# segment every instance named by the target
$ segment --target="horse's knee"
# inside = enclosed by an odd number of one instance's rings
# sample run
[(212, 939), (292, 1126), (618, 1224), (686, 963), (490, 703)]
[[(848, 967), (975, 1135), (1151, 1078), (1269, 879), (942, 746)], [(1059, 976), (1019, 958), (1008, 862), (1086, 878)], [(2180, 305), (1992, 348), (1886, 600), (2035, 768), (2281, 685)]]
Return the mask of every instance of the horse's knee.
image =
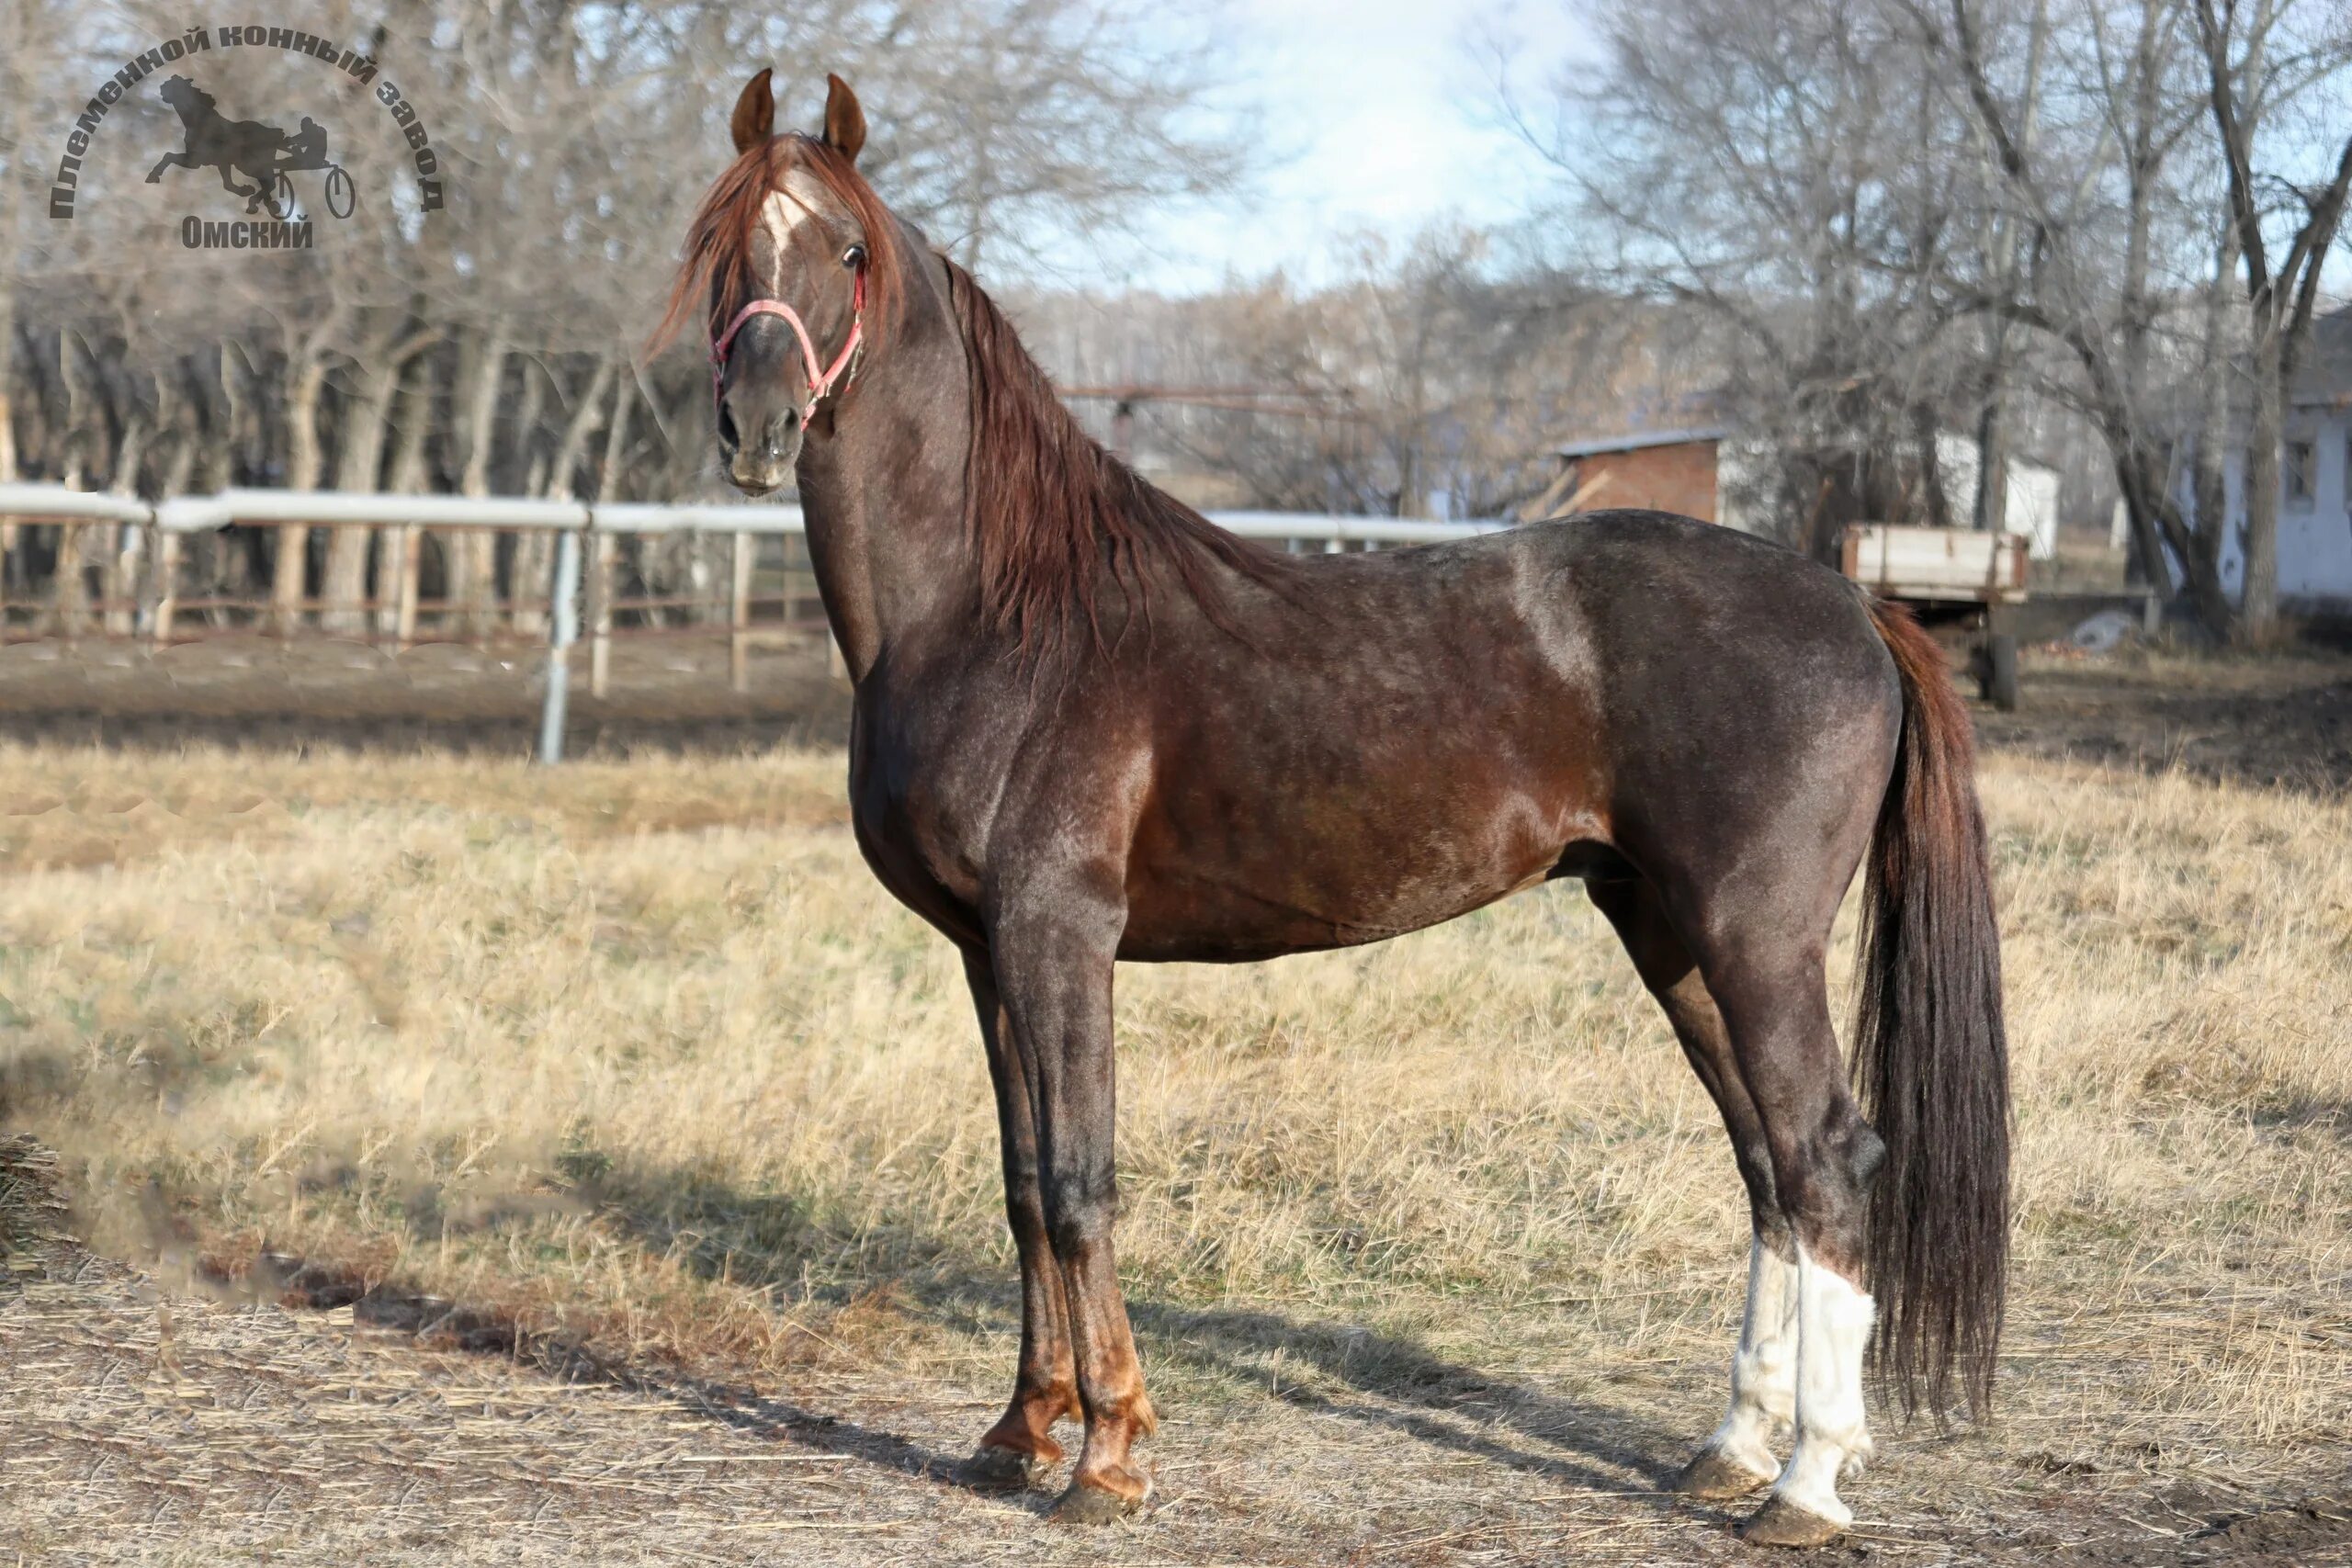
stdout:
[(1056, 1254), (1065, 1259), (1073, 1259), (1109, 1235), (1115, 1216), (1115, 1186), (1106, 1172), (1050, 1172), (1042, 1182), (1046, 1234)]

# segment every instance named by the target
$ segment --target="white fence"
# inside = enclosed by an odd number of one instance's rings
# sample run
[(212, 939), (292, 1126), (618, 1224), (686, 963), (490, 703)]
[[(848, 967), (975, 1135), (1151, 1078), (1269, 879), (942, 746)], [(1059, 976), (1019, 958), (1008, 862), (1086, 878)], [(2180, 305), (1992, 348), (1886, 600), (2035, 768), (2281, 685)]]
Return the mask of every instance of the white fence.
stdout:
[[(167, 646), (177, 632), (180, 543), (191, 534), (240, 525), (368, 527), (392, 530), (391, 582), (379, 584), (393, 600), (379, 624), (389, 639), (404, 648), (416, 637), (422, 533), (427, 529), (554, 534), (556, 546), (548, 607), (549, 657), (540, 750), (544, 761), (559, 758), (570, 674), (569, 649), (578, 637), (585, 542), (592, 549), (601, 588), (592, 628), (591, 677), (594, 692), (605, 691), (612, 624), (609, 574), (616, 538), (697, 530), (735, 538), (729, 624), (731, 677), (739, 689), (745, 684), (748, 650), (755, 637), (750, 613), (752, 566), (759, 537), (804, 534), (801, 511), (796, 503), (674, 504), (238, 489), (149, 503), (131, 497), (74, 491), (58, 484), (0, 483), (0, 585), (21, 523), (62, 525), (72, 534), (85, 525), (119, 527), (118, 552), (128, 543), (151, 553), (153, 590), (124, 628)], [(1331, 551), (1455, 539), (1506, 526), (1496, 523), (1453, 523), (1252, 511), (1210, 513), (1212, 520), (1241, 536)], [(300, 571), (279, 575), (274, 624), (288, 632), (300, 618), (301, 583)]]

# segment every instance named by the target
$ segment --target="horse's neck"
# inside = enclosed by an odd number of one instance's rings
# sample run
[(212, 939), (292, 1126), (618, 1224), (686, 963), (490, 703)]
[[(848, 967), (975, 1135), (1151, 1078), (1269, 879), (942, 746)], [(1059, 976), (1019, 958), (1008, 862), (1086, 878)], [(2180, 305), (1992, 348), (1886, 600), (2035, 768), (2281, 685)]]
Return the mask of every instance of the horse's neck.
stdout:
[(966, 635), (978, 612), (978, 574), (963, 531), (964, 463), (970, 435), (962, 336), (927, 294), (912, 288), (894, 339), (879, 345), (847, 392), (818, 417), (833, 423), (829, 434), (811, 433), (797, 472), (811, 560), (833, 629), (854, 680), (863, 680), (888, 646), (918, 643), (930, 635)]

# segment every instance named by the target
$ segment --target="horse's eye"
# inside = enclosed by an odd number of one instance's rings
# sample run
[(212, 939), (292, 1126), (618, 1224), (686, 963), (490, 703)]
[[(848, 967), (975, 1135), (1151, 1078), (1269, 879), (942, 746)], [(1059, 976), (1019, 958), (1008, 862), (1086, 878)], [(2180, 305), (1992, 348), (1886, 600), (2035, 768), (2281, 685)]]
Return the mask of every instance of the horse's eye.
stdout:
[(853, 244), (846, 249), (842, 259), (842, 265), (846, 268), (854, 270), (861, 267), (866, 263), (867, 252), (864, 244)]

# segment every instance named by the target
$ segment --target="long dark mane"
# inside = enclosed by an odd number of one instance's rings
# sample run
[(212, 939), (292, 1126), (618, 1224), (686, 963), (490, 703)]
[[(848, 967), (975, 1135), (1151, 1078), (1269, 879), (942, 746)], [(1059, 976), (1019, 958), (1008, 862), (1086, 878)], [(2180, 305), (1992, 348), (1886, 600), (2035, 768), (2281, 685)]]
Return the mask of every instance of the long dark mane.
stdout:
[[(964, 525), (979, 570), (983, 601), (999, 629), (1015, 633), (1024, 652), (1056, 644), (1073, 619), (1082, 618), (1096, 647), (1104, 643), (1100, 591), (1106, 564), (1129, 616), (1148, 623), (1153, 580), (1170, 574), (1218, 625), (1233, 629), (1216, 566), (1264, 582), (1284, 571), (1286, 558), (1236, 537), (1148, 482), (1090, 437), (1069, 412), (1003, 314), (964, 269), (944, 258), (953, 314), (965, 344), (971, 419), (965, 478)], [(694, 215), (665, 313), (650, 346), (665, 346), (702, 310), (707, 341), (765, 286), (752, 265), (751, 243), (769, 197), (795, 166), (807, 169), (856, 216), (869, 253), (867, 333), (872, 353), (905, 293), (899, 224), (853, 164), (819, 140), (793, 134), (774, 138), (743, 152), (715, 182)]]
[(1132, 615), (1148, 622), (1153, 579), (1168, 571), (1218, 625), (1233, 629), (1215, 566), (1222, 565), (1255, 581), (1266, 581), (1285, 567), (1285, 558), (1236, 537), (1149, 483), (1090, 437), (1068, 410), (997, 306), (961, 266), (946, 261), (951, 303), (966, 344), (972, 431), (965, 475), (965, 529), (978, 562), (983, 595), (1001, 630), (1016, 632), (1024, 651), (1057, 640), (1074, 615), (1082, 615), (1097, 647), (1103, 641), (1099, 594), (1105, 560)]

